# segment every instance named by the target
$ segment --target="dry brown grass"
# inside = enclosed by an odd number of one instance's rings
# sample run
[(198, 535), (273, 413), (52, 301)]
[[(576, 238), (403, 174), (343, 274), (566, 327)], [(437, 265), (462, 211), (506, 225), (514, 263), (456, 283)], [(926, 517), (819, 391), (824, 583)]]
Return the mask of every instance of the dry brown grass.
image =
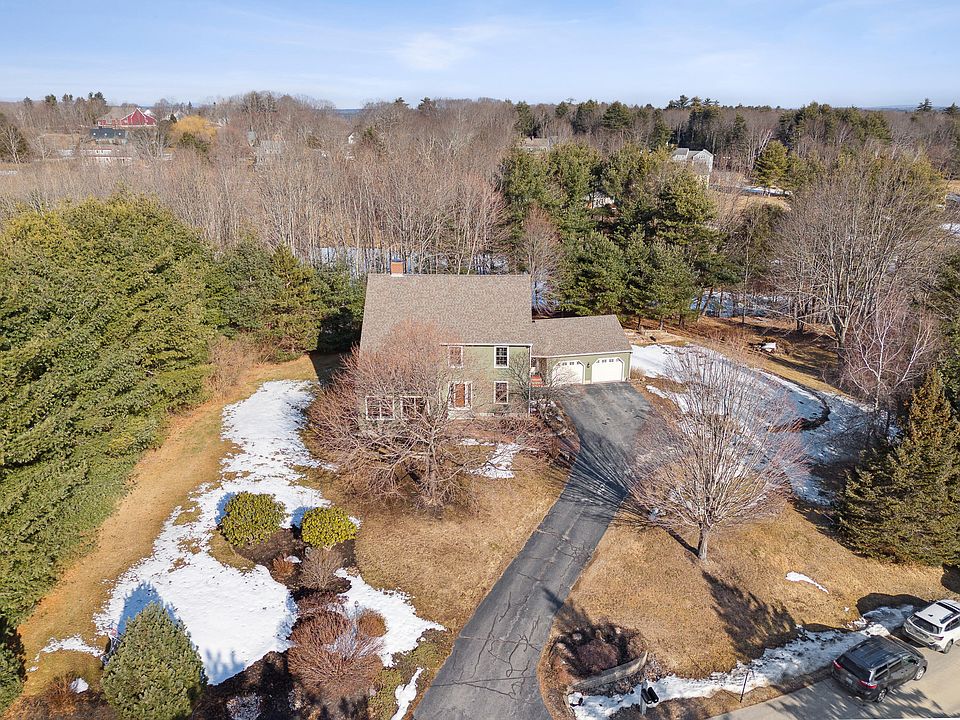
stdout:
[(280, 582), (285, 582), (293, 575), (295, 568), (294, 562), (281, 555), (274, 558), (271, 562), (271, 573), (274, 578)]
[[(858, 557), (838, 543), (819, 523), (813, 523), (790, 506), (779, 518), (718, 536), (710, 561), (701, 565), (692, 552), (661, 529), (637, 530), (615, 524), (604, 536), (591, 563), (578, 582), (568, 602), (591, 616), (641, 631), (650, 650), (667, 671), (700, 678), (713, 671), (730, 669), (737, 661), (758, 656), (764, 646), (782, 643), (796, 627), (841, 627), (859, 617), (859, 613), (885, 603), (907, 601), (902, 596), (929, 598), (948, 594), (941, 582), (942, 571), (936, 568), (895, 566)], [(791, 571), (803, 573), (829, 588), (829, 595), (808, 584), (788, 582), (784, 576)]]
[(382, 641), (363, 632), (357, 621), (335, 612), (315, 612), (294, 627), (291, 638), (294, 644), (288, 653), (288, 666), (291, 673), (307, 691), (323, 697), (334, 698), (344, 697), (351, 698), (368, 693), (382, 667), (378, 654)]
[[(145, 454), (134, 472), (128, 493), (99, 531), (95, 548), (69, 568), (58, 583), (19, 628), (28, 666), (49, 640), (78, 634), (88, 641), (99, 643), (91, 618), (106, 600), (111, 582), (136, 562), (151, 552), (153, 542), (173, 508), (184, 503), (191, 491), (204, 482), (215, 480), (219, 473), (219, 463), (229, 446), (219, 438), (223, 405), (245, 398), (264, 381), (275, 379), (307, 379), (316, 377), (314, 366), (307, 357), (289, 363), (254, 366), (227, 396), (211, 400), (171, 420), (166, 439), (160, 447)], [(98, 659), (74, 651), (39, 655), (36, 672), (28, 674), (26, 693), (38, 693), (58, 675), (97, 677), (100, 671)]]
[(542, 519), (554, 501), (565, 478), (565, 471), (545, 466), (541, 460), (521, 453), (515, 460), (516, 478), (505, 480), (475, 479), (476, 511), (451, 510), (439, 517), (404, 508), (361, 504), (345, 494), (343, 486), (336, 478), (324, 477), (321, 481), (326, 496), (363, 520), (363, 524), (356, 543), (356, 558), (366, 581), (376, 587), (399, 588), (412, 596), (418, 611), (422, 616), (441, 623), (455, 633), (463, 626), (479, 602), (496, 581)]
[(375, 611), (368, 609), (364, 609), (359, 615), (356, 620), (359, 630), (363, 633), (371, 637), (383, 637), (386, 633), (386, 624), (383, 616)]
[(305, 587), (316, 590), (328, 589), (336, 577), (332, 574), (344, 565), (345, 561), (343, 553), (335, 547), (330, 549), (307, 547), (300, 571), (300, 582)]

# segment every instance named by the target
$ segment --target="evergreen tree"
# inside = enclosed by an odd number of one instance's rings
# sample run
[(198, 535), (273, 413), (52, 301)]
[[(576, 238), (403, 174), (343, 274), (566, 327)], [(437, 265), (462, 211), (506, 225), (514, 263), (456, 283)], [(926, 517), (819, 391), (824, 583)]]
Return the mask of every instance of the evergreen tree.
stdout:
[(853, 548), (870, 556), (935, 565), (950, 564), (960, 561), (960, 427), (952, 415), (939, 371), (930, 372), (912, 398), (902, 437), (894, 447), (877, 449), (867, 461), (848, 478), (839, 510), (840, 530)]
[(12, 628), (4, 617), (0, 614), (0, 714), (19, 696), (22, 689), (24, 670), (22, 658), (23, 649), (16, 631)]
[(944, 113), (951, 117), (955, 117), (960, 115), (960, 107), (954, 102), (943, 110)]
[(515, 108), (518, 118), (514, 125), (515, 131), (523, 137), (536, 137), (539, 133), (539, 125), (534, 117), (530, 107), (527, 102), (521, 101), (516, 104)]
[(123, 720), (185, 720), (189, 717), (206, 683), (206, 677), (201, 660), (182, 623), (173, 620), (161, 605), (155, 603), (148, 606), (129, 622), (116, 650), (107, 662), (102, 679), (103, 692), (108, 701)]
[(624, 310), (629, 313), (658, 320), (661, 330), (667, 317), (682, 318), (691, 313), (691, 304), (698, 288), (696, 277), (680, 250), (661, 241), (656, 241), (647, 245), (635, 241), (627, 253), (628, 265), (623, 302)]
[(579, 134), (588, 134), (594, 132), (598, 126), (600, 121), (600, 106), (596, 101), (591, 99), (579, 104), (571, 120), (571, 125), (574, 131)]
[(916, 112), (923, 113), (927, 113), (933, 111), (933, 104), (929, 98), (925, 98), (916, 108)]
[(761, 187), (770, 187), (777, 186), (785, 176), (788, 168), (788, 159), (786, 149), (782, 143), (776, 140), (770, 140), (754, 163), (754, 179)]
[(563, 235), (567, 237), (577, 237), (589, 232), (593, 226), (588, 205), (588, 196), (597, 189), (600, 166), (600, 157), (597, 151), (591, 147), (575, 143), (564, 143), (553, 148), (547, 156), (546, 161), (548, 199), (544, 207), (551, 215)]
[(663, 112), (659, 109), (654, 112), (654, 122), (649, 141), (650, 148), (655, 150), (664, 148), (669, 144), (672, 133), (670, 128), (666, 123), (663, 117)]
[(619, 311), (624, 287), (625, 273), (623, 253), (616, 243), (604, 235), (594, 232), (581, 239), (569, 239), (564, 242), (564, 255), (557, 292), (560, 309), (580, 315), (610, 314)]
[(22, 162), (28, 158), (30, 153), (30, 147), (24, 135), (18, 126), (4, 114), (0, 111), (0, 160), (17, 163)]
[(608, 106), (601, 119), (601, 126), (606, 129), (615, 131), (628, 129), (632, 127), (634, 119), (633, 114), (629, 108), (621, 102), (615, 101)]

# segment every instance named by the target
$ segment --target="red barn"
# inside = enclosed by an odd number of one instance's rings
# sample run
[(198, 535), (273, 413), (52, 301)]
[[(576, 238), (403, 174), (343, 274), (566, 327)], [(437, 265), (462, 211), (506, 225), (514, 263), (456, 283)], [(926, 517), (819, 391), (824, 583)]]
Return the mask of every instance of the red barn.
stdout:
[(114, 107), (97, 120), (97, 127), (128, 128), (140, 128), (157, 126), (157, 119), (148, 111), (144, 111), (137, 107)]

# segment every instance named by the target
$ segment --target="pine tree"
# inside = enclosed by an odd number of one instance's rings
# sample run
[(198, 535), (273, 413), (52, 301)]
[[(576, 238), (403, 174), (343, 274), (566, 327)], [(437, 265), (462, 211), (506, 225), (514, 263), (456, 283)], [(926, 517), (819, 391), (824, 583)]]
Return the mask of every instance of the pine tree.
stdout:
[(785, 176), (788, 166), (788, 160), (786, 148), (783, 144), (775, 140), (770, 140), (756, 160), (754, 167), (754, 179), (760, 186), (767, 187), (776, 186)]
[(624, 285), (625, 268), (622, 251), (612, 240), (595, 231), (582, 240), (567, 240), (564, 244), (564, 256), (558, 292), (559, 305), (564, 310), (581, 315), (608, 314), (619, 311)]
[(662, 330), (665, 320), (669, 317), (681, 318), (690, 313), (691, 303), (698, 287), (696, 277), (680, 250), (661, 241), (657, 241), (647, 245), (634, 242), (627, 254), (628, 269), (623, 300), (624, 310), (640, 317), (648, 317), (658, 320)]
[(206, 683), (206, 677), (201, 660), (182, 623), (171, 618), (160, 604), (150, 604), (128, 623), (117, 649), (107, 662), (102, 679), (103, 691), (108, 701), (123, 720), (184, 720), (189, 717)]
[(20, 693), (22, 688), (24, 673), (22, 657), (23, 649), (16, 631), (10, 626), (4, 617), (0, 614), (0, 715), (13, 702)]
[(918, 562), (934, 565), (949, 564), (960, 561), (960, 426), (952, 415), (939, 370), (930, 372), (912, 398), (902, 437), (894, 447), (877, 449), (864, 465), (848, 478), (839, 512), (841, 532), (855, 549), (870, 556), (890, 558), (902, 562)]

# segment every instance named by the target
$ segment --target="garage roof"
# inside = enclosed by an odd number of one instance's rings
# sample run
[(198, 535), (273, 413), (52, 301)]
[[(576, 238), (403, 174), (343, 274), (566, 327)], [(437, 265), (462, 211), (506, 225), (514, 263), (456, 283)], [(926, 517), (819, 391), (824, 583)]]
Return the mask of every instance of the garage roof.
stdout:
[(631, 347), (616, 316), (611, 314), (602, 316), (559, 318), (533, 321), (533, 355), (537, 357), (555, 357), (577, 355), (631, 352)]

